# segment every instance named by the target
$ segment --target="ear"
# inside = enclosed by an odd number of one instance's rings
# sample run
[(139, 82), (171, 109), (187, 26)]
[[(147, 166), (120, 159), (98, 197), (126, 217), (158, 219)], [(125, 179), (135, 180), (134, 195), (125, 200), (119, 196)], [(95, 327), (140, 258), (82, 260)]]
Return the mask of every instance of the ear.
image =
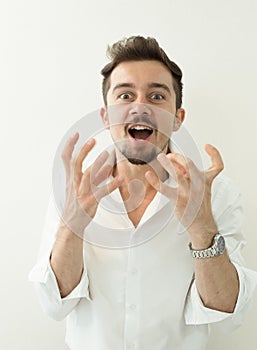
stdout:
[(175, 131), (179, 130), (180, 127), (184, 121), (185, 117), (185, 110), (183, 108), (179, 108), (176, 113), (174, 120), (173, 131)]
[(105, 107), (102, 107), (100, 110), (100, 114), (104, 125), (106, 129), (109, 129), (110, 128), (109, 123), (108, 115), (107, 111)]

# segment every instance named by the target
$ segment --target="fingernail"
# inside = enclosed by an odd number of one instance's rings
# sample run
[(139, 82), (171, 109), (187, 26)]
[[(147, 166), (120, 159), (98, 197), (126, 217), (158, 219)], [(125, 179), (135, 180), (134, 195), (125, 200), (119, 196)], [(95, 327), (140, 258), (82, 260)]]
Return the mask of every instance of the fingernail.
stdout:
[(160, 153), (157, 157), (158, 160), (164, 160), (166, 157), (164, 153)]
[(91, 139), (87, 141), (87, 145), (92, 145), (94, 141), (93, 137), (92, 139)]
[(146, 172), (145, 176), (148, 178), (153, 179), (154, 178), (154, 174), (150, 171)]

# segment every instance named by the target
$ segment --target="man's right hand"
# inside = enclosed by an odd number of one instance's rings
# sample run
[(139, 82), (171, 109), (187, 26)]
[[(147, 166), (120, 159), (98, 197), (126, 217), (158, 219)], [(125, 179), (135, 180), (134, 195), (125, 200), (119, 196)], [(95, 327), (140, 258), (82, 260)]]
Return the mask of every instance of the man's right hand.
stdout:
[(92, 165), (83, 172), (82, 171), (82, 166), (83, 162), (89, 153), (93, 148), (95, 144), (95, 139), (90, 139), (79, 151), (76, 157), (73, 156), (74, 148), (79, 138), (79, 134), (77, 132), (73, 137), (69, 138), (64, 148), (62, 155), (62, 159), (64, 164), (66, 175), (66, 198), (63, 215), (62, 216), (62, 224), (68, 228), (74, 233), (82, 237), (85, 227), (88, 225), (95, 215), (100, 199), (112, 192), (122, 184), (122, 177), (116, 177), (108, 183), (101, 186), (99, 186), (102, 182), (106, 180), (111, 173), (113, 168), (111, 164), (105, 164), (109, 156), (109, 152), (105, 151), (98, 156)]
[(52, 249), (50, 260), (53, 271), (56, 277), (61, 297), (67, 296), (79, 283), (84, 269), (83, 248), (83, 235), (85, 227), (89, 224), (96, 212), (98, 205), (100, 199), (110, 193), (121, 185), (122, 181), (122, 177), (116, 177), (107, 184), (98, 187), (101, 183), (107, 179), (112, 172), (113, 166), (107, 162), (109, 155), (106, 151), (99, 155), (92, 165), (82, 173), (82, 164), (84, 160), (95, 145), (95, 139), (89, 140), (79, 151), (77, 156), (73, 157), (74, 148), (79, 138), (79, 134), (77, 133), (67, 141), (62, 154), (62, 159), (65, 167), (66, 177), (66, 199), (64, 209), (60, 226), (56, 235), (56, 239)]

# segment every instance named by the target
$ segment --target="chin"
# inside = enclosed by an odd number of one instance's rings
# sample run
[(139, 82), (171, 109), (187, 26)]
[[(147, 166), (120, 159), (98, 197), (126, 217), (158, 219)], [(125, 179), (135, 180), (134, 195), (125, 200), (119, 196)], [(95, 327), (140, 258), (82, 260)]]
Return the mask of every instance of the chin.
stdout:
[(157, 155), (162, 151), (157, 149), (155, 147), (150, 150), (150, 151), (146, 153), (144, 152), (140, 153), (140, 152), (137, 154), (128, 152), (127, 150), (124, 150), (122, 153), (125, 158), (132, 164), (137, 165), (145, 165), (150, 163), (157, 158)]
[(165, 142), (162, 146), (158, 147), (157, 146), (150, 143), (146, 145), (140, 147), (138, 146), (136, 150), (135, 147), (131, 147), (131, 144), (127, 142), (122, 141), (118, 142), (116, 140), (115, 144), (116, 148), (131, 164), (136, 165), (145, 165), (150, 163), (156, 159), (159, 153), (163, 152), (166, 149), (167, 152), (166, 146), (168, 149), (168, 141)]

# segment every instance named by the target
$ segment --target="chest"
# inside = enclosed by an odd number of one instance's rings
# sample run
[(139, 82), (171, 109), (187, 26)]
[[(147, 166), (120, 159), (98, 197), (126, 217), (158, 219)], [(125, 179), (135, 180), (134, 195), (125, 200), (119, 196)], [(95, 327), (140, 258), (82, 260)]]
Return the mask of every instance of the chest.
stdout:
[(151, 201), (149, 200), (145, 200), (136, 208), (131, 210), (128, 208), (126, 208), (127, 212), (127, 214), (131, 222), (133, 223), (134, 227), (137, 227), (139, 223), (140, 222), (142, 217), (145, 212)]
[(137, 227), (147, 209), (156, 198), (156, 194), (157, 194), (155, 190), (148, 191), (147, 195), (144, 193), (142, 193), (142, 189), (138, 189), (138, 191), (133, 191), (133, 195), (129, 195), (128, 192), (126, 192), (120, 191), (121, 197), (126, 210), (127, 215), (130, 220), (133, 224), (134, 227)]

